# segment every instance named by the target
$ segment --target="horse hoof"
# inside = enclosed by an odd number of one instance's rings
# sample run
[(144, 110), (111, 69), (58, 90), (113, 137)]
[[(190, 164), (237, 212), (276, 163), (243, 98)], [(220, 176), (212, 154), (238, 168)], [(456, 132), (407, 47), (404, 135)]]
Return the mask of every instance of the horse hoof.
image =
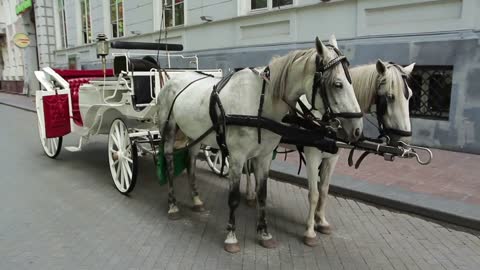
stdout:
[(279, 243), (275, 240), (272, 237), (271, 239), (265, 240), (259, 240), (260, 245), (265, 248), (269, 249), (273, 249), (277, 247), (278, 247)]
[(206, 210), (203, 204), (199, 204), (201, 205), (196, 205), (192, 206), (192, 211), (195, 212), (199, 213), (203, 212), (207, 211)]
[(303, 240), (304, 244), (310, 247), (314, 247), (318, 245), (318, 241), (316, 237), (310, 237), (304, 236)]
[(181, 219), (181, 215), (179, 211), (175, 211), (177, 212), (172, 212), (168, 213), (168, 219), (171, 220), (177, 220)]
[(252, 208), (256, 207), (256, 199), (246, 199), (246, 202), (247, 206), (251, 207)]
[(323, 234), (327, 234), (328, 235), (332, 233), (332, 229), (330, 225), (315, 225), (315, 231), (319, 232)]
[(236, 253), (240, 252), (240, 247), (238, 243), (225, 243), (224, 246), (224, 250), (228, 252), (234, 254), (232, 253)]

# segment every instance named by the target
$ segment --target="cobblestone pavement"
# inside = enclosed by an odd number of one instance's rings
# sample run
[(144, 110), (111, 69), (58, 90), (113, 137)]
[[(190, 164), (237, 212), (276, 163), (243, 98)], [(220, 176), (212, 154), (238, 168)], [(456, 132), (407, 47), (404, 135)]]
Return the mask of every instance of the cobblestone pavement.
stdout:
[[(327, 216), (335, 230), (331, 236), (319, 236), (320, 244), (314, 248), (304, 246), (301, 241), (306, 216), (307, 192), (295, 186), (269, 180), (268, 214), (271, 233), (280, 241), (280, 247), (273, 250), (266, 250), (255, 243), (255, 211), (242, 203), (237, 214), (239, 236), (242, 249), (241, 254), (231, 255), (222, 250), (227, 217), (227, 180), (216, 177), (199, 161), (198, 179), (202, 197), (209, 211), (203, 214), (196, 214), (189, 210), (190, 202), (185, 178), (181, 176), (176, 183), (184, 217), (179, 221), (168, 221), (166, 213), (167, 189), (156, 182), (151, 157), (141, 158), (138, 185), (129, 197), (123, 196), (114, 189), (107, 166), (106, 141), (104, 136), (93, 140), (81, 153), (62, 152), (57, 160), (48, 159), (43, 154), (38, 141), (34, 114), (0, 105), (0, 179), (3, 187), (0, 191), (0, 269), (273, 269), (480, 269), (480, 245), (479, 232), (430, 221), (419, 217), (397, 212), (341, 197), (330, 197)], [(65, 139), (65, 146), (74, 144), (73, 136)]]

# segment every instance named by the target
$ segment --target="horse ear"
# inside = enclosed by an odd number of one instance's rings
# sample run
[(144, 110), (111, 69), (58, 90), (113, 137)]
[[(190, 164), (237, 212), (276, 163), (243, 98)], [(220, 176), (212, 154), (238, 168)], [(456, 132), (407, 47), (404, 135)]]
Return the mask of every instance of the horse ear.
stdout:
[(339, 49), (338, 46), (336, 38), (334, 34), (332, 34), (329, 40), (329, 43), (337, 49)]
[(379, 59), (378, 59), (376, 63), (376, 68), (378, 73), (381, 74), (385, 73), (386, 69), (386, 67), (384, 63)]
[(323, 57), (324, 53), (328, 50), (323, 43), (319, 40), (318, 36), (317, 36), (315, 41), (317, 53), (321, 56)]
[(413, 70), (416, 63), (413, 63), (403, 68), (404, 71), (408, 74), (410, 74)]

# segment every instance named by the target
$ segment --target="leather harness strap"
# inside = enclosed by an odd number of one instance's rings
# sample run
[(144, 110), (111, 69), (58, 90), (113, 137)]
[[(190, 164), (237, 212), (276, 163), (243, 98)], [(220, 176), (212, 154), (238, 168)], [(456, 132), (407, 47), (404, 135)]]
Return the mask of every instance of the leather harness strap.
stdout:
[(317, 91), (319, 91), (323, 102), (325, 111), (323, 115), (322, 120), (326, 122), (330, 121), (338, 117), (343, 118), (363, 118), (363, 112), (344, 112), (334, 113), (331, 107), (326, 89), (325, 81), (323, 77), (325, 72), (338, 64), (341, 64), (346, 76), (349, 83), (352, 83), (350, 75), (348, 69), (348, 61), (346, 57), (336, 47), (329, 45), (326, 46), (332, 49), (338, 56), (327, 63), (328, 64), (322, 65), (321, 57), (317, 55), (315, 60), (316, 68), (312, 88), (312, 101), (311, 99), (312, 110), (316, 109), (315, 103)]

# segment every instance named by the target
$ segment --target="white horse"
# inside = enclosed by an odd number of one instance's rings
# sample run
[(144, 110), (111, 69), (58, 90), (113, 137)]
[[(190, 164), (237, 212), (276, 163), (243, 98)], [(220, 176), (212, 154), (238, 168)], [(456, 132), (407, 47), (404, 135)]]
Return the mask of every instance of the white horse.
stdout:
[[(406, 78), (410, 75), (414, 67), (414, 63), (404, 68), (398, 65), (377, 60), (376, 64), (363, 65), (350, 69), (354, 90), (361, 109), (365, 113), (369, 112), (372, 105), (376, 104), (379, 124), (380, 133), (389, 137), (392, 143), (400, 141), (409, 142), (411, 134), (411, 127), (409, 115), (409, 99), (413, 93), (406, 82)], [(304, 147), (309, 190), (309, 209), (307, 219), (307, 228), (304, 234), (304, 243), (310, 246), (317, 245), (315, 230), (327, 235), (331, 233), (331, 227), (325, 216), (325, 210), (330, 180), (339, 156), (338, 154), (330, 154), (313, 147)], [(251, 177), (247, 174), (247, 202), (251, 201), (255, 193), (252, 189)], [(301, 97), (302, 102), (309, 106), (306, 97)], [(317, 111), (312, 112), (321, 119), (321, 114)]]
[[(313, 92), (314, 76), (319, 67), (329, 67), (322, 74), (323, 87), (330, 102), (330, 108), (334, 113), (347, 112), (361, 113), (353, 90), (340, 63), (331, 65), (335, 59), (340, 59), (334, 48), (325, 46), (317, 37), (314, 49), (293, 51), (285, 56), (272, 59), (269, 65), (270, 73), (270, 80), (266, 85), (262, 116), (278, 122), (287, 114), (291, 106), (295, 105), (300, 96), (305, 95), (311, 101)], [(215, 134), (204, 135), (213, 125), (210, 116), (209, 105), (213, 86), (218, 83), (218, 79), (191, 72), (167, 81), (157, 98), (159, 114), (159, 127), (164, 143), (164, 152), (167, 160), (169, 191), (168, 201), (169, 205), (168, 216), (173, 219), (180, 217), (174, 193), (173, 182), (173, 143), (175, 133), (178, 127), (190, 140), (194, 140), (195, 144), (190, 145), (190, 161), (188, 165), (189, 180), (193, 199), (194, 209), (203, 210), (203, 204), (195, 187), (195, 157), (200, 149), (200, 143), (218, 147)], [(279, 143), (281, 136), (262, 128), (261, 143), (257, 141), (257, 128), (241, 126), (226, 126), (226, 143), (229, 153), (229, 174), (230, 184), (228, 202), (230, 211), (227, 229), (228, 233), (224, 245), (225, 250), (232, 253), (241, 251), (235, 232), (235, 211), (240, 201), (239, 184), (243, 166), (248, 158), (255, 162), (254, 174), (257, 180), (257, 207), (258, 211), (257, 230), (258, 240), (263, 247), (272, 248), (276, 246), (276, 242), (268, 231), (265, 212), (266, 186), (273, 150)], [(257, 116), (262, 90), (263, 78), (248, 68), (234, 74), (218, 95), (226, 114), (247, 115)], [(343, 130), (347, 135), (349, 141), (357, 141), (364, 127), (361, 118), (350, 119), (341, 119)], [(316, 108), (324, 112), (323, 99), (318, 93), (315, 100)], [(330, 43), (336, 44), (336, 39), (332, 36)], [(217, 114), (220, 109), (216, 106)], [(320, 60), (317, 64), (316, 59)]]

